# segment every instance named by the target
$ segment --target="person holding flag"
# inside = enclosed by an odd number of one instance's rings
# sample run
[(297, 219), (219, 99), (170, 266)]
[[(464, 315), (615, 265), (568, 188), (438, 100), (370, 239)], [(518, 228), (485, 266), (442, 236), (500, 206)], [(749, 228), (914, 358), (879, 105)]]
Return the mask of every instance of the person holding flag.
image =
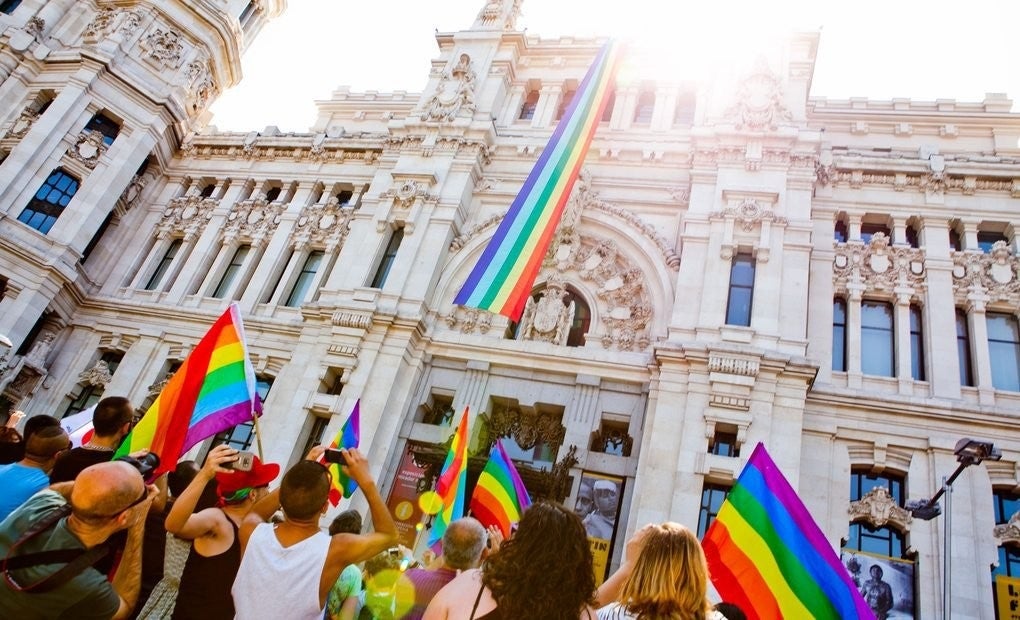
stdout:
[(73, 481), (82, 470), (92, 465), (113, 460), (115, 452), (131, 431), (135, 412), (134, 408), (127, 398), (120, 396), (112, 396), (103, 399), (96, 405), (91, 421), (94, 432), (89, 440), (65, 453), (59, 458), (50, 475), (51, 484)]

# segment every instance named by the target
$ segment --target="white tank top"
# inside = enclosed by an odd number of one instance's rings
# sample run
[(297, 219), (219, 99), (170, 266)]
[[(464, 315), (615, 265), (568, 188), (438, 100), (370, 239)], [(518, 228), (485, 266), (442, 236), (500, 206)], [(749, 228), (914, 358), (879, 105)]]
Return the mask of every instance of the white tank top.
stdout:
[(283, 547), (277, 538), (272, 524), (261, 524), (256, 527), (249, 540), (231, 591), (235, 606), (235, 619), (242, 620), (285, 619), (290, 620), (321, 620), (325, 608), (319, 604), (319, 586), (331, 538), (322, 531), (289, 547)]

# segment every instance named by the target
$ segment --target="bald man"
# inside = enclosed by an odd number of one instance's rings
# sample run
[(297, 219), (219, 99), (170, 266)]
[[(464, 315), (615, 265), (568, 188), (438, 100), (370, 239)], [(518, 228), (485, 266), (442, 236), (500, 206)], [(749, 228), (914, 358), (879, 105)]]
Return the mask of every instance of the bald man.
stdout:
[[(17, 557), (49, 550), (70, 550), (84, 552), (97, 548), (116, 532), (127, 529), (127, 544), (112, 584), (97, 570), (89, 566), (55, 588), (50, 578), (65, 564), (47, 564), (8, 570), (0, 582), (0, 617), (29, 620), (37, 618), (114, 619), (127, 618), (136, 602), (140, 580), (140, 551), (145, 515), (156, 492), (155, 487), (145, 485), (140, 473), (126, 462), (114, 461), (91, 466), (83, 470), (73, 482), (59, 488), (67, 497), (53, 490), (44, 490), (33, 496), (0, 524), (0, 556), (12, 560)], [(50, 524), (33, 536), (30, 529), (46, 523)]]
[(58, 455), (71, 448), (71, 442), (67, 433), (60, 426), (44, 428), (29, 437), (25, 443), (24, 458), (17, 462), (0, 466), (0, 486), (4, 491), (0, 496), (0, 522), (4, 519), (15, 509), (33, 495), (49, 485), (49, 473), (53, 468)]

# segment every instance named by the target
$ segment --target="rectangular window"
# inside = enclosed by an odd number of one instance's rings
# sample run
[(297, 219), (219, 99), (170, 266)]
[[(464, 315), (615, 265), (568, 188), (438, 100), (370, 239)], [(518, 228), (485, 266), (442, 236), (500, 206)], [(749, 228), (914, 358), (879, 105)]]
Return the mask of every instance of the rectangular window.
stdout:
[(374, 276), (370, 285), (371, 288), (382, 288), (384, 285), (394, 262), (404, 234), (402, 226), (393, 231), (379, 266)]
[(842, 220), (837, 220), (834, 225), (834, 240), (838, 243), (846, 243), (849, 237), (848, 229), (846, 222)]
[(650, 92), (642, 92), (639, 96), (635, 109), (633, 120), (633, 124), (646, 124), (650, 123), (653, 114), (655, 101), (655, 94)]
[(159, 285), (161, 280), (172, 263), (183, 243), (183, 239), (175, 239), (167, 249), (152, 275), (149, 279), (145, 286), (145, 290), (155, 290)]
[(323, 251), (313, 251), (308, 256), (297, 278), (285, 303), (289, 307), (296, 307), (301, 305), (305, 299), (314, 280), (324, 255)]
[(847, 371), (847, 309), (846, 302), (842, 299), (836, 298), (833, 304), (832, 360), (832, 370), (843, 372)]
[[(254, 425), (253, 421), (246, 421), (219, 433), (215, 436), (211, 445), (216, 446), (224, 443), (238, 450), (247, 450), (255, 440)], [(268, 377), (256, 377), (256, 390), (260, 400), (264, 403), (273, 383), (273, 379)]]
[(1009, 241), (1007, 237), (1004, 234), (995, 232), (978, 232), (977, 237), (978, 246), (983, 253), (990, 253), (992, 248), (996, 242), (1002, 241), (1008, 245)]
[(221, 298), (227, 293), (245, 261), (250, 250), (250, 245), (243, 245), (238, 247), (212, 295), (215, 298)]
[(112, 220), (114, 214), (112, 210), (106, 216), (98, 229), (82, 252), (81, 264), (84, 264), (88, 259), (106, 232)]
[(19, 221), (37, 230), (43, 234), (47, 234), (64, 209), (74, 196), (79, 187), (79, 181), (59, 168), (53, 171), (18, 217)]
[(892, 237), (891, 232), (888, 226), (881, 224), (874, 224), (864, 223), (861, 227), (861, 239), (865, 244), (870, 243), (873, 236), (877, 233), (882, 233), (884, 236), (891, 241)]
[(303, 458), (314, 446), (322, 445), (326, 428), (329, 422), (329, 417), (313, 416), (312, 423), (308, 437), (300, 454)]
[(911, 369), (912, 376), (913, 380), (922, 381), (926, 380), (925, 367), (922, 316), (921, 310), (919, 306), (912, 304), (909, 309), (910, 323)]
[(112, 145), (119, 133), (120, 127), (118, 123), (102, 113), (97, 113), (86, 125), (85, 130), (90, 131), (97, 131), (103, 135), (103, 142), (108, 146)]
[(959, 232), (954, 228), (950, 228), (949, 232), (949, 236), (950, 246), (952, 250), (957, 251), (962, 251), (962, 238)]
[(738, 254), (733, 258), (729, 286), (729, 294), (725, 320), (727, 325), (750, 326), (753, 291), (755, 276), (755, 260), (748, 254)]
[(539, 97), (539, 92), (533, 90), (528, 92), (519, 113), (518, 120), (531, 120), (533, 117), (536, 110)]
[(1018, 327), (1016, 318), (1012, 315), (999, 313), (988, 313), (986, 317), (988, 337), (988, 343), (992, 375), (992, 382), (995, 389), (1014, 391), (1020, 391), (1020, 331)]
[(861, 307), (861, 369), (863, 374), (890, 377), (894, 376), (894, 346), (893, 313), (891, 304), (882, 302), (870, 301), (863, 301)]
[(11, 14), (14, 12), (21, 3), (22, 0), (3, 0), (0, 4), (0, 13)]
[(958, 308), (956, 311), (956, 325), (957, 343), (960, 377), (961, 386), (974, 386), (971, 357), (971, 351), (969, 339), (969, 333), (968, 318), (965, 311)]
[(731, 457), (739, 457), (740, 452), (736, 432), (717, 429), (714, 433), (709, 449), (709, 454)]
[(725, 500), (731, 487), (712, 483), (705, 483), (703, 488), (699, 515), (697, 535), (699, 539), (703, 539), (708, 528), (715, 519)]

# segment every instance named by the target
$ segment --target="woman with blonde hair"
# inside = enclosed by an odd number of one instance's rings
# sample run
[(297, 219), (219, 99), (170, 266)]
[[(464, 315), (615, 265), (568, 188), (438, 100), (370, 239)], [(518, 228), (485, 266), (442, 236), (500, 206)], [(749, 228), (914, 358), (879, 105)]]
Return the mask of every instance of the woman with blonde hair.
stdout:
[(660, 525), (650, 524), (639, 530), (627, 544), (627, 560), (599, 591), (599, 601), (616, 600), (598, 610), (598, 620), (705, 620), (711, 617), (711, 605), (707, 598), (707, 569), (706, 560), (698, 539), (687, 527), (668, 521)]

